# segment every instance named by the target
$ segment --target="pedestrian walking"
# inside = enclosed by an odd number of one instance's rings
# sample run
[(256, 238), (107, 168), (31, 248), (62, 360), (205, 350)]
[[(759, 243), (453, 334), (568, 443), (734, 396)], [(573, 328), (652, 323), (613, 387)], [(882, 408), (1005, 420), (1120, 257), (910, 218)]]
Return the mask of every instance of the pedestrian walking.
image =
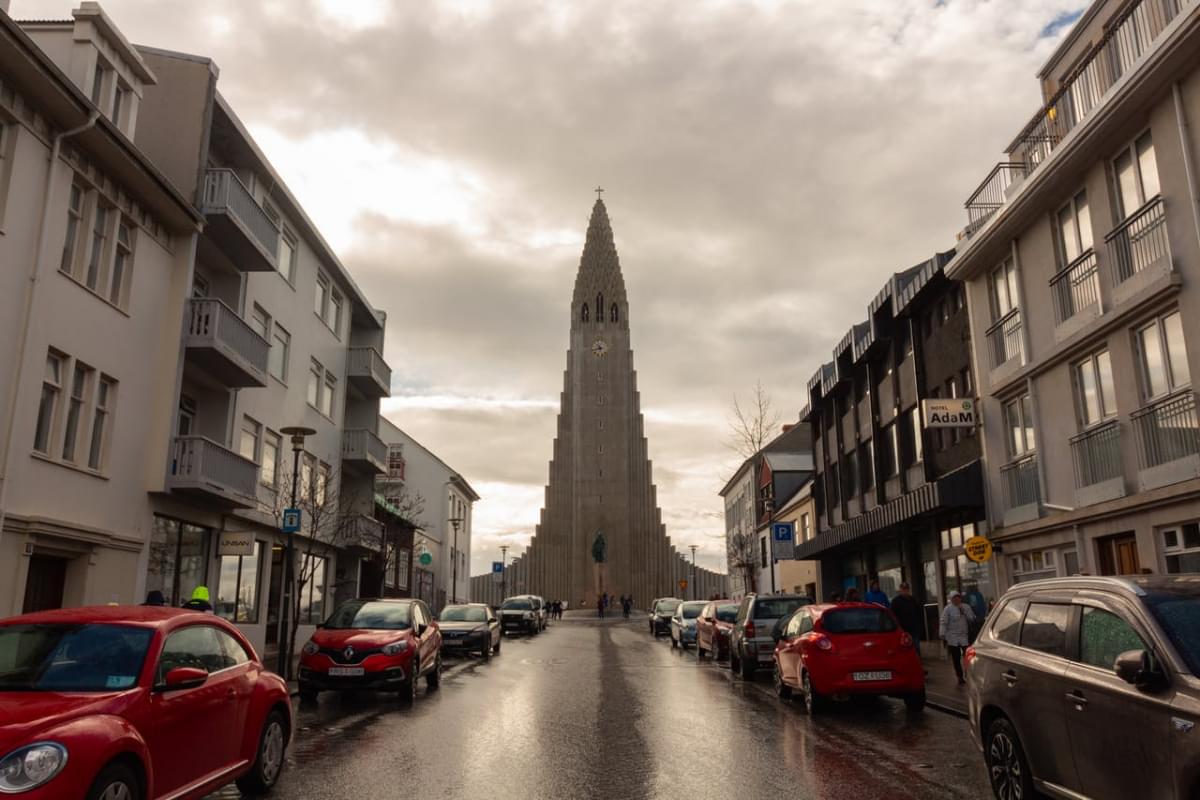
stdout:
[(864, 597), (865, 602), (878, 604), (886, 608), (890, 608), (890, 602), (886, 594), (881, 591), (878, 578), (870, 580), (869, 588)]
[(962, 656), (970, 641), (971, 626), (977, 620), (974, 611), (964, 602), (960, 592), (954, 590), (950, 595), (950, 599), (940, 615), (940, 635), (947, 648), (960, 686), (965, 684), (962, 663)]
[(923, 637), (922, 630), (922, 613), (921, 606), (913, 596), (911, 592), (910, 583), (902, 582), (899, 588), (899, 592), (891, 601), (891, 608), (898, 620), (903, 630), (907, 632), (918, 646)]
[(190, 599), (184, 603), (182, 607), (189, 610), (200, 611), (206, 613), (212, 613), (213, 608), (210, 602), (210, 596), (208, 588), (202, 585), (194, 589)]

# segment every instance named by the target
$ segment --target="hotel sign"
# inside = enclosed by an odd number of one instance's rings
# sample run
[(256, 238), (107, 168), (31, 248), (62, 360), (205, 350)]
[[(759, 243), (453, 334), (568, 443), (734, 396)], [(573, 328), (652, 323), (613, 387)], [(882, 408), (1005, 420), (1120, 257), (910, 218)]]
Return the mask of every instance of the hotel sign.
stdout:
[(976, 404), (975, 400), (968, 398), (948, 398), (944, 399), (926, 399), (922, 401), (924, 428), (973, 428), (977, 426)]

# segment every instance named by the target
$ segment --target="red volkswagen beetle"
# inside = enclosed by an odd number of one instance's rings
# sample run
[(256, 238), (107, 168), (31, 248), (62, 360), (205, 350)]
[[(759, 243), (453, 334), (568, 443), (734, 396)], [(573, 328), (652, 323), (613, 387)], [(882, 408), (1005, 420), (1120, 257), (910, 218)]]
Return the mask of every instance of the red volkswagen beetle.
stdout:
[(0, 795), (16, 794), (25, 800), (140, 800), (151, 798), (198, 798), (233, 780), (247, 793), (262, 793), (278, 780), (293, 723), (286, 683), (267, 671), (237, 627), (212, 615), (170, 608), (113, 606), (55, 610), (0, 620)]
[(702, 657), (707, 653), (716, 661), (722, 660), (728, 657), (731, 630), (736, 619), (739, 603), (727, 600), (713, 600), (705, 607), (697, 621), (697, 629), (696, 640), (698, 657)]
[(357, 599), (342, 603), (302, 648), (298, 688), (303, 701), (315, 700), (320, 690), (373, 689), (398, 692), (410, 699), (415, 698), (420, 677), (424, 675), (429, 689), (436, 689), (440, 681), (442, 637), (438, 626), (425, 603), (415, 599)]
[(864, 603), (843, 603), (831, 605), (808, 605), (799, 609), (783, 624), (774, 654), (774, 678), (777, 695), (786, 700), (799, 690), (810, 714), (820, 709), (827, 699), (844, 699), (852, 695), (888, 695), (902, 698), (911, 711), (921, 711), (925, 704), (924, 671), (912, 637), (902, 629), (891, 611), (879, 605)]

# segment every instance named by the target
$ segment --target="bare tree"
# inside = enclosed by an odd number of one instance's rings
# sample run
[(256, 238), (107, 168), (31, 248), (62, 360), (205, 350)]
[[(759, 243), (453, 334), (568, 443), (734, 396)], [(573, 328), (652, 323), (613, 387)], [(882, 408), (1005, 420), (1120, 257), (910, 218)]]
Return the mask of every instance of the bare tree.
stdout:
[[(424, 517), (426, 500), (419, 492), (410, 492), (405, 484), (396, 482), (380, 482), (384, 489), (385, 511), (398, 519), (403, 529), (414, 531), (428, 526)], [(379, 596), (383, 596), (386, 584), (387, 571), (400, 548), (400, 543), (397, 537), (388, 537), (385, 528), (377, 548), (373, 548), (374, 558), (379, 569), (379, 584), (374, 590)]]
[(738, 575), (746, 592), (757, 592), (758, 559), (757, 544), (758, 536), (752, 531), (740, 531), (732, 531), (726, 539), (728, 569), (730, 577)]
[(761, 380), (756, 382), (754, 393), (748, 402), (743, 404), (735, 394), (733, 400), (733, 412), (729, 419), (730, 435), (728, 446), (744, 459), (754, 456), (770, 441), (779, 425), (781, 418), (779, 412), (773, 408), (772, 400), (762, 385)]

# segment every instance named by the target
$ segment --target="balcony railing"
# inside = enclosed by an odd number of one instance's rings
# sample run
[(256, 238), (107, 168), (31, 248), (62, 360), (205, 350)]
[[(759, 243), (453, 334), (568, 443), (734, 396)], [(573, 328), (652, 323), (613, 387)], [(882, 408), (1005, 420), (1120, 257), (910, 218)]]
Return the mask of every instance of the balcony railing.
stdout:
[(218, 232), (230, 236), (235, 264), (238, 268), (253, 270), (273, 270), (276, 265), (280, 232), (278, 226), (255, 199), (232, 169), (209, 169), (205, 175), (202, 210), (207, 215), (229, 220), (237, 231), (229, 231), (229, 226), (222, 226)]
[(1161, 196), (1156, 196), (1105, 237), (1113, 267), (1113, 285), (1120, 284), (1142, 271), (1157, 265), (1169, 265), (1171, 258), (1166, 226), (1165, 207)]
[(347, 369), (349, 379), (362, 391), (370, 397), (386, 397), (390, 395), (391, 370), (379, 352), (373, 347), (350, 347), (349, 351)]
[[(1104, 35), (1086, 54), (1053, 95), (1018, 135), (1010, 153), (1014, 160), (1024, 165), (1027, 175), (1048, 158), (1065, 136), (1097, 107), (1113, 84), (1134, 65), (1187, 3), (1183, 0), (1136, 0), (1110, 22)], [(968, 235), (982, 226), (969, 211)], [(993, 209), (984, 213), (984, 219), (994, 213)]]
[(1137, 444), (1139, 468), (1145, 470), (1200, 453), (1200, 425), (1197, 420), (1195, 395), (1190, 389), (1167, 397), (1133, 413), (1131, 417)]
[(361, 467), (376, 474), (381, 474), (386, 471), (388, 447), (373, 431), (365, 429), (347, 429), (343, 432), (342, 449), (343, 460), (355, 466)]
[(968, 235), (973, 235), (1005, 203), (1006, 193), (1010, 186), (1024, 178), (1026, 171), (1025, 164), (1018, 162), (1002, 162), (995, 167), (966, 202), (965, 206), (968, 212), (969, 221), (967, 231)]
[(201, 436), (181, 436), (174, 439), (169, 485), (172, 490), (201, 493), (243, 507), (252, 505), (257, 491), (258, 467), (255, 463), (213, 441)]
[(1120, 436), (1120, 426), (1118, 421), (1114, 420), (1076, 435), (1069, 440), (1072, 453), (1076, 488), (1082, 488), (1120, 477), (1123, 473), (1121, 461)]
[(383, 543), (385, 528), (383, 523), (367, 515), (361, 514), (350, 514), (344, 520), (344, 545), (348, 547), (356, 547), (373, 551), (380, 551)]
[(988, 329), (986, 336), (992, 359), (992, 367), (997, 368), (1022, 355), (1022, 322), (1019, 309), (1014, 308), (998, 320)]
[(1007, 510), (1035, 504), (1040, 502), (1040, 487), (1036, 454), (1026, 456), (1000, 468)]
[(188, 301), (188, 324), (185, 345), (208, 370), (230, 387), (265, 386), (267, 381), (269, 343), (223, 302), (214, 298), (199, 298)]
[(1053, 300), (1056, 324), (1061, 324), (1083, 311), (1099, 303), (1099, 290), (1096, 253), (1090, 249), (1049, 280)]

